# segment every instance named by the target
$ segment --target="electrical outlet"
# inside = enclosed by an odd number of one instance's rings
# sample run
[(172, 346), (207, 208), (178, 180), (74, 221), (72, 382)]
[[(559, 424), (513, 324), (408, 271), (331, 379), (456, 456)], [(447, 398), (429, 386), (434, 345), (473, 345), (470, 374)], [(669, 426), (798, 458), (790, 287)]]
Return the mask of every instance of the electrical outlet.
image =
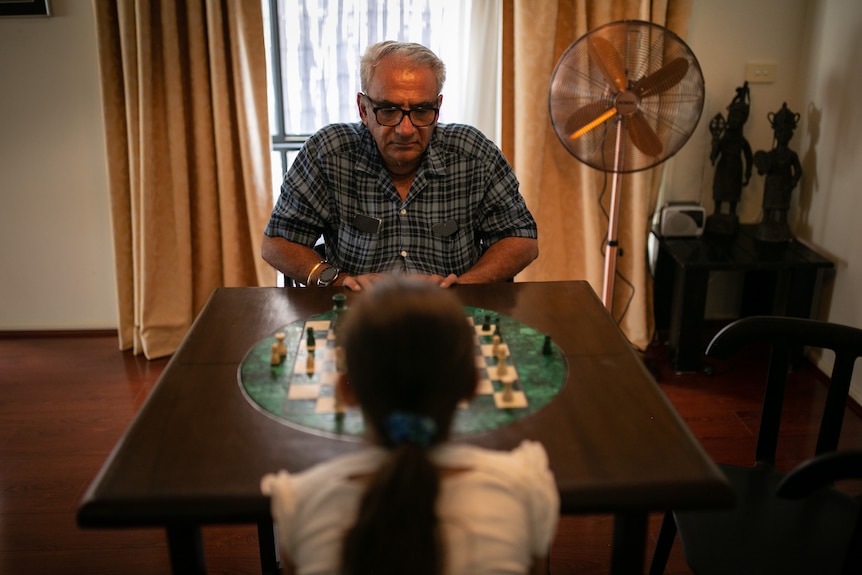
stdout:
[(777, 64), (773, 63), (751, 62), (746, 64), (745, 76), (745, 80), (751, 83), (772, 83), (776, 81)]

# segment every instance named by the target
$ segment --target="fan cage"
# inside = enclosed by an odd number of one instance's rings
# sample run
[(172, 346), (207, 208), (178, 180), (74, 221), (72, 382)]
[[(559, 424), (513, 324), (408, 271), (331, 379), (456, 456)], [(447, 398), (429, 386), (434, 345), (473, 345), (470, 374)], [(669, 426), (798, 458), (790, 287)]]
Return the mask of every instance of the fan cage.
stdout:
[[(664, 161), (679, 151), (689, 138), (700, 119), (704, 98), (704, 81), (699, 63), (687, 45), (673, 32), (656, 24), (640, 21), (622, 21), (608, 24), (590, 31), (572, 44), (560, 58), (552, 75), (549, 93), (549, 112), (553, 128), (562, 145), (580, 161), (601, 171), (627, 173), (647, 169)], [(624, 69), (626, 88), (630, 90), (640, 81), (680, 57), (689, 63), (685, 75), (673, 86), (639, 98), (636, 111), (642, 115), (661, 143), (661, 151), (655, 155), (646, 154), (633, 143), (626, 129), (618, 130), (618, 122), (631, 122), (628, 116), (617, 113), (583, 135), (573, 138), (570, 124), (577, 114), (596, 116), (614, 107), (619, 88), (610, 83), (587, 43), (603, 38), (614, 48)], [(618, 132), (623, 139), (620, 157), (616, 156), (616, 139)]]

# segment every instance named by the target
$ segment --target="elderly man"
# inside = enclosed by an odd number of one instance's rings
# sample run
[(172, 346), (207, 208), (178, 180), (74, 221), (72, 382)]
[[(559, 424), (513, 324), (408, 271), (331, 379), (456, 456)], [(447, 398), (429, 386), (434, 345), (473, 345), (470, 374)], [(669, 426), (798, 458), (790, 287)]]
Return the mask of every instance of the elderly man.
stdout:
[[(422, 276), (445, 288), (457, 283), (497, 282), (512, 277), (538, 256), (537, 227), (519, 192), (519, 184), (511, 168), (497, 147), (472, 126), (437, 123), (446, 68), (434, 53), (421, 45), (388, 41), (372, 45), (363, 56), (360, 68), (361, 90), (356, 99), (362, 123), (329, 125), (316, 133), (307, 142), (286, 175), (263, 240), (262, 257), (291, 279), (309, 286), (341, 285), (358, 291), (387, 274)], [(322, 260), (312, 246), (322, 234), (327, 256)]]

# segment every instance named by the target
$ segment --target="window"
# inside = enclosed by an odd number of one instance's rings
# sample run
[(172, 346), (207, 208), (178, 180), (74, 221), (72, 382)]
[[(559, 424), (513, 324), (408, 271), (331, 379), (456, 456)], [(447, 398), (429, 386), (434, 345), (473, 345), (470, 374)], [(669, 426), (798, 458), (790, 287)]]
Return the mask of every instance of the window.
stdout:
[(358, 69), (360, 56), (368, 45), (385, 39), (418, 42), (434, 50), (448, 67), (440, 122), (472, 123), (496, 141), (497, 93), (498, 50), (500, 30), (499, 0), (262, 0), (271, 63), (269, 74), (270, 127), (272, 137), (274, 194), (278, 193), (282, 175), (307, 137), (324, 125), (334, 122), (354, 122), (359, 120), (355, 95), (360, 90)]

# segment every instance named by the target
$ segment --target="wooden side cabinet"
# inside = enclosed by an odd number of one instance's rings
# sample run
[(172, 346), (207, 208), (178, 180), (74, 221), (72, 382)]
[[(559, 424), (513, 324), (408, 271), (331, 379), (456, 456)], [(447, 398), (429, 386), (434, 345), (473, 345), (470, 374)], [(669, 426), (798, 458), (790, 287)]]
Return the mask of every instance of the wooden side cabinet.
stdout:
[(698, 238), (658, 238), (658, 253), (655, 268), (654, 310), (657, 330), (668, 330), (668, 347), (674, 369), (678, 373), (698, 371), (702, 365), (701, 358), (705, 350), (704, 321), (709, 273), (717, 271), (745, 272), (740, 313), (740, 317), (755, 315), (775, 315), (811, 318), (818, 277), (823, 270), (833, 268), (834, 264), (818, 252), (796, 239), (786, 243), (765, 243), (755, 239), (756, 224), (744, 224), (734, 237), (703, 236)]

